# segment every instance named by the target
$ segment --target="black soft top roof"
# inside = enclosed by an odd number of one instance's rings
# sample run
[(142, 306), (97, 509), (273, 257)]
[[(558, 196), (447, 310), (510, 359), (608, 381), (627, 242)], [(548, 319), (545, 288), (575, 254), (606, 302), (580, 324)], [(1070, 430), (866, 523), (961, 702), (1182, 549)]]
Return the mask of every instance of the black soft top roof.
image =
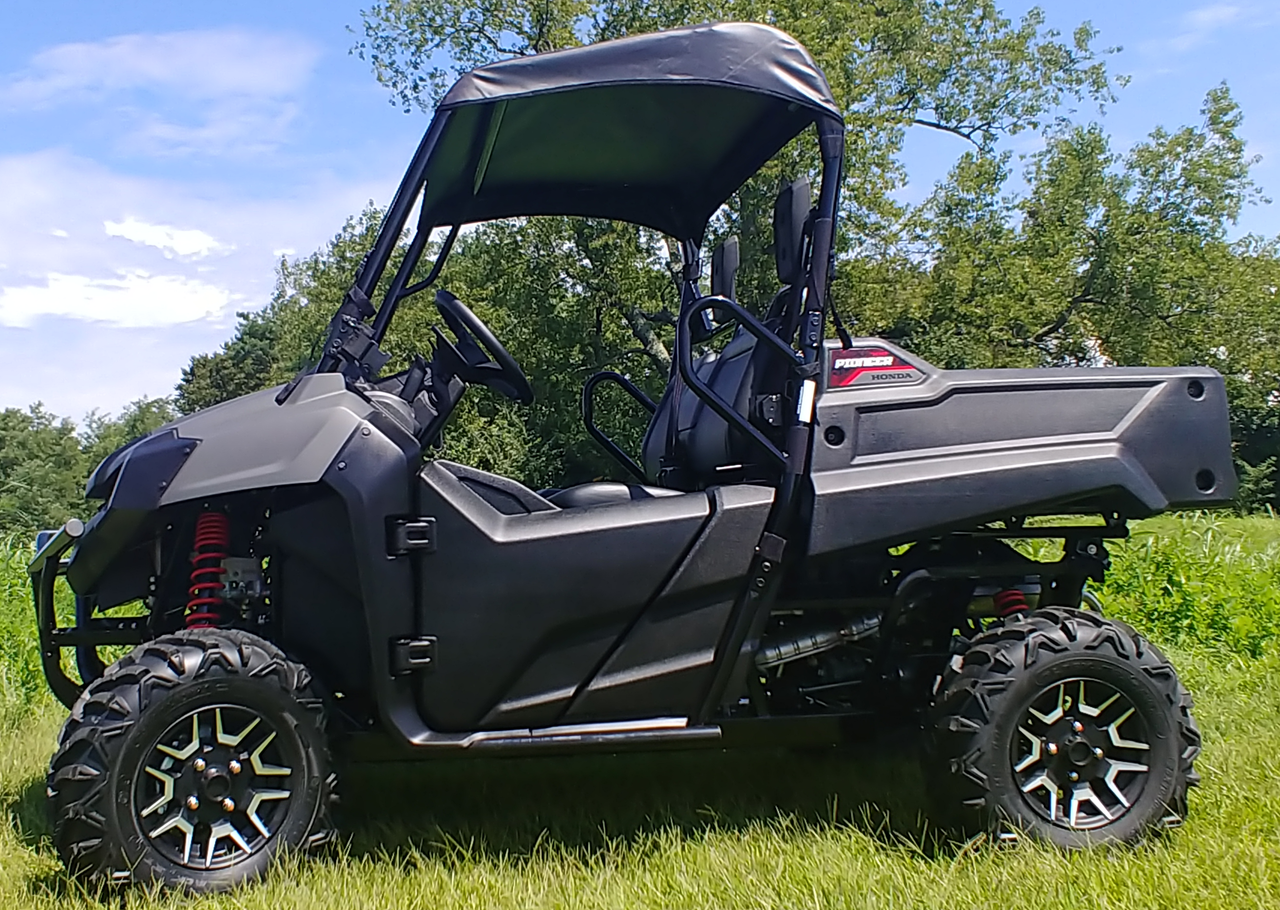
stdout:
[(710, 216), (757, 168), (816, 119), (841, 119), (823, 74), (799, 42), (777, 29), (752, 23), (720, 23), (681, 28), (491, 64), (466, 73), (445, 95), (430, 129), (438, 133), (425, 163), (425, 215), (434, 224), (466, 223), (520, 215), (555, 214), (606, 217), (647, 225), (676, 237), (700, 239)]

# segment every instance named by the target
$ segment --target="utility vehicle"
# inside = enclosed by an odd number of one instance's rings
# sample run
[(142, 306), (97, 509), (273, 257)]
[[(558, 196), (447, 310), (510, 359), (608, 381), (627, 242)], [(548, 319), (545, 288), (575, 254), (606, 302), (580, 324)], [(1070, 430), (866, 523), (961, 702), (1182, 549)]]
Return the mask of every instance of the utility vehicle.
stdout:
[[(199, 890), (224, 888), (261, 874), (278, 855), (330, 837), (334, 757), (370, 755), (378, 742), (405, 758), (663, 748), (814, 747), (923, 726), (939, 810), (957, 826), (1026, 833), (1068, 847), (1128, 841), (1181, 820), (1200, 742), (1187, 695), (1164, 655), (1127, 626), (1081, 607), (1084, 584), (1107, 571), (1106, 540), (1124, 537), (1129, 519), (1227, 501), (1235, 488), (1222, 377), (1203, 367), (943, 371), (887, 341), (826, 334), (846, 128), (822, 72), (795, 39), (761, 24), (693, 26), (483, 66), (461, 77), (443, 98), (344, 301), (332, 318), (317, 366), (285, 384), (177, 419), (105, 458), (86, 482), (95, 514), (43, 535), (31, 568), (45, 675), (70, 712), (47, 778), (57, 852), (74, 872), (111, 881), (150, 881)], [(535, 391), (499, 338), (458, 298), (438, 288), (435, 345), (391, 376), (380, 343), (399, 305), (434, 284), (461, 225), (536, 214), (615, 218), (665, 233), (680, 249), (682, 292), (671, 378), (657, 403), (617, 373), (597, 374), (585, 385), (583, 419), (628, 479), (541, 490), (434, 455), (466, 389), (479, 384), (526, 405)], [(709, 296), (699, 290), (701, 248), (711, 217), (770, 158), (795, 139), (817, 143), (816, 195), (804, 178), (780, 189), (773, 217), (777, 296), (755, 313), (734, 300), (735, 240), (713, 252)], [(594, 424), (592, 393), (603, 383), (620, 384), (652, 417), (640, 451), (628, 453)], [(1035, 561), (1015, 544), (1030, 537), (1063, 540), (1061, 558)], [(74, 592), (75, 624), (59, 627), (53, 597), (60, 574)], [(450, 228), (434, 263), (420, 267), (431, 231)], [(137, 646), (107, 667), (101, 647)]]

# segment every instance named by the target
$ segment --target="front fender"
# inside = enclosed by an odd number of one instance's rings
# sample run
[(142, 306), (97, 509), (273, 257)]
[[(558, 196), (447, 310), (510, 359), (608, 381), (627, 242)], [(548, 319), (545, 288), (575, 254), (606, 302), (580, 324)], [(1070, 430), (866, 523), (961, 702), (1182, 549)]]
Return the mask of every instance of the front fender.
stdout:
[(283, 404), (276, 404), (277, 388), (257, 392), (190, 415), (169, 425), (182, 437), (203, 440), (160, 497), (161, 506), (249, 490), (319, 482), (353, 433), (377, 411), (375, 405), (347, 388), (345, 378), (335, 372), (306, 375)]

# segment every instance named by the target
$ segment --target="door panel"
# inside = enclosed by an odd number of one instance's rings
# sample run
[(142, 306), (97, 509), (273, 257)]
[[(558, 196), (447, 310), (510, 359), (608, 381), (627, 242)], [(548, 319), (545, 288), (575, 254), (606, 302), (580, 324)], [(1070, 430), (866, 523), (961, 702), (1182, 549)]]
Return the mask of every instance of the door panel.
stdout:
[(701, 703), (712, 676), (716, 650), (734, 602), (741, 593), (752, 558), (774, 499), (771, 487), (735, 485), (710, 489), (714, 512), (706, 528), (656, 601), (648, 607), (588, 686), (577, 696), (564, 720), (569, 721), (605, 720), (618, 717), (691, 716)]
[(563, 710), (567, 697), (562, 695), (585, 682), (611, 647), (668, 580), (690, 548), (711, 512), (707, 493), (695, 493), (586, 508), (541, 511), (520, 515), (503, 514), (465, 486), (440, 464), (428, 463), (418, 475), (418, 514), (436, 518), (436, 551), (418, 555), (420, 632), (438, 638), (433, 670), (421, 676), (419, 693), (422, 716), (434, 730), (453, 731), (528, 725)]

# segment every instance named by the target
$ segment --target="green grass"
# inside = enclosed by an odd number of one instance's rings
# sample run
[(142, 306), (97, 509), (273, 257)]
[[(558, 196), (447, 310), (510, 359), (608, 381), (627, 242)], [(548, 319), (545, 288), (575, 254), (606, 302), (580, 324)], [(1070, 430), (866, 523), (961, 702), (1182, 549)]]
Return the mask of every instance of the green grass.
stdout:
[[(1166, 646), (1196, 698), (1207, 747), (1198, 765), (1204, 778), (1184, 827), (1145, 847), (1068, 855), (1030, 843), (1003, 850), (980, 844), (935, 846), (923, 818), (918, 770), (907, 754), (869, 749), (857, 756), (797, 757), (782, 753), (669, 755), (369, 766), (345, 778), (342, 843), (326, 854), (281, 868), (266, 882), (231, 895), (195, 900), (179, 895), (129, 893), (128, 906), (287, 907), (837, 907), (1234, 908), (1280, 906), (1280, 612), (1276, 591), (1280, 521), (1202, 518), (1160, 519), (1142, 526), (1132, 541), (1114, 546), (1114, 571), (1102, 592), (1109, 606)], [(43, 815), (43, 773), (63, 712), (42, 693), (23, 579), (5, 571), (0, 585), (0, 841), (0, 900), (6, 908), (97, 905), (97, 899), (67, 881), (51, 851)]]

